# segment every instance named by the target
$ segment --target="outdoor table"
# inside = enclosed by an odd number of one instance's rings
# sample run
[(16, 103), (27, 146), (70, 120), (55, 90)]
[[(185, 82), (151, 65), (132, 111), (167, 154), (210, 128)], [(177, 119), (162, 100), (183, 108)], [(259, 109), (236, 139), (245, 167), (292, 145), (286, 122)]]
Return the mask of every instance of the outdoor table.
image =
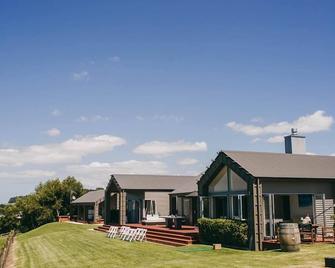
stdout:
[(166, 222), (166, 227), (168, 228), (181, 229), (182, 227), (182, 223), (185, 218), (186, 217), (180, 216), (176, 216), (170, 215), (172, 216), (163, 216), (160, 218), (164, 218)]

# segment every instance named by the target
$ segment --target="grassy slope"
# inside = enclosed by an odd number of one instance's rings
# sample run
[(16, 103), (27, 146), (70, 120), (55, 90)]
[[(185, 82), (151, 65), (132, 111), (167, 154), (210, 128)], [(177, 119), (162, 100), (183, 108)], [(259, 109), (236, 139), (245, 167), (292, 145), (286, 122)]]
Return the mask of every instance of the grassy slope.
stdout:
[(204, 251), (184, 252), (180, 250), (197, 249), (208, 249), (208, 246), (195, 246), (183, 248), (176, 248), (158, 245), (150, 243), (131, 243), (123, 241), (107, 239), (104, 234), (89, 230), (93, 226), (85, 225), (62, 224), (52, 223), (17, 237), (17, 247), (16, 251), (18, 267), (135, 267), (207, 267), (211, 266), (216, 267), (285, 267), (289, 266), (302, 267), (323, 267), (323, 256), (335, 255), (335, 245), (305, 245), (299, 253), (284, 253), (276, 251), (260, 252), (255, 252), (227, 249), (225, 248), (220, 251)]
[(2, 236), (0, 236), (0, 251), (4, 245), (5, 241), (6, 241), (6, 237)]

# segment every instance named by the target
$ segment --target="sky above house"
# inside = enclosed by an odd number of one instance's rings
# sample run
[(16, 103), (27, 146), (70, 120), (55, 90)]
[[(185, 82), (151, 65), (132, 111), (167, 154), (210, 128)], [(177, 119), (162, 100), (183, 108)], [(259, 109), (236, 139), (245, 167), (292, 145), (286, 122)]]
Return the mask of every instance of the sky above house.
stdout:
[(313, 1), (237, 1), (26, 1), (4, 0), (0, 4), (0, 202), (7, 202), (11, 196), (28, 194), (40, 182), (52, 178), (73, 175), (90, 188), (106, 186), (110, 173), (180, 174), (197, 174), (204, 171), (219, 150), (240, 150), (284, 152), (283, 137), (294, 127), (307, 137), (308, 153), (330, 155), (335, 153), (334, 125), (335, 107), (335, 1)]

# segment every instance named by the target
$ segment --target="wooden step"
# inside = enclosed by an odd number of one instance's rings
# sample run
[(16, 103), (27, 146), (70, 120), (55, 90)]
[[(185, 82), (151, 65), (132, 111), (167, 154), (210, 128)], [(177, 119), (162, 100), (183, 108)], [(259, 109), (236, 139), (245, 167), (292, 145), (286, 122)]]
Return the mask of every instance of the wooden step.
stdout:
[(170, 234), (158, 231), (148, 230), (147, 233), (148, 234), (163, 236), (171, 237), (172, 238), (183, 239), (190, 240), (194, 240), (194, 238), (192, 236), (179, 234)]
[(153, 238), (147, 238), (146, 240), (150, 242), (161, 244), (172, 246), (177, 246), (177, 247), (181, 246), (185, 246), (185, 244), (183, 243), (176, 242), (164, 240)]
[(155, 239), (174, 242), (185, 244), (188, 245), (186, 244), (191, 244), (196, 241), (187, 239), (175, 238), (167, 236), (158, 235), (148, 234), (147, 232), (147, 236), (146, 234), (147, 239)]

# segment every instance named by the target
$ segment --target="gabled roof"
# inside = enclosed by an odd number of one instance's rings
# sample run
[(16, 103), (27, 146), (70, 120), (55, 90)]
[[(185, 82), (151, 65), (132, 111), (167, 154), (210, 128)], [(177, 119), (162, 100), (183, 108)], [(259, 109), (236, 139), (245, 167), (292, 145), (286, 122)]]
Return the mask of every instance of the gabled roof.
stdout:
[(103, 190), (95, 190), (97, 191), (92, 191), (88, 192), (82, 196), (73, 201), (72, 204), (89, 203), (94, 203), (100, 200), (104, 201), (104, 195), (105, 191)]
[(224, 151), (220, 152), (230, 158), (254, 177), (265, 178), (300, 178), (323, 179), (335, 179), (335, 157), (333, 156), (309, 155), (277, 153), (255, 152), (231, 151)]
[(122, 174), (115, 174), (111, 175), (111, 179), (107, 187), (107, 188), (111, 186), (112, 183), (114, 187), (116, 186), (118, 190), (168, 190), (172, 191), (183, 187), (186, 188), (185, 184), (186, 185), (190, 185), (191, 189), (196, 188), (196, 180), (199, 176), (179, 176), (157, 175), (152, 175)]

